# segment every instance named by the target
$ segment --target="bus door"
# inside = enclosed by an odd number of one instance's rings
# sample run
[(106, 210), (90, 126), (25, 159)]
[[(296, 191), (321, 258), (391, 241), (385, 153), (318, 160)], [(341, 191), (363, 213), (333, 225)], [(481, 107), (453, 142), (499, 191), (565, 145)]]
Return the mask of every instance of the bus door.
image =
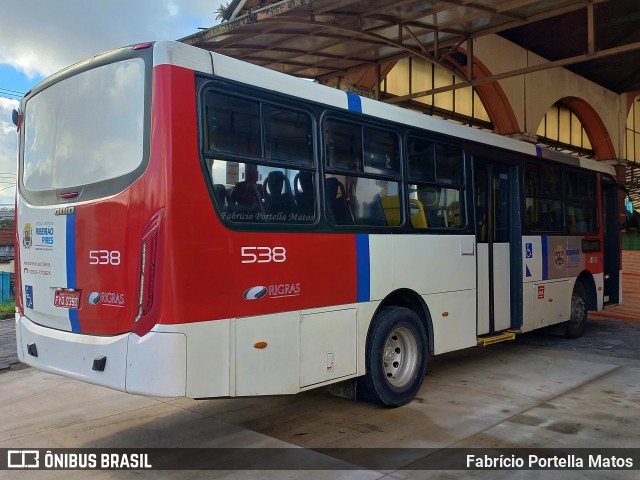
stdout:
[(478, 312), (477, 325), (478, 335), (490, 334), (508, 329), (516, 329), (521, 326), (522, 318), (521, 306), (522, 302), (522, 270), (521, 233), (519, 199), (519, 184), (517, 180), (517, 167), (475, 157), (474, 166), (474, 201), (476, 225), (477, 253), (477, 306)]
[(603, 251), (604, 275), (604, 305), (615, 304), (620, 303), (620, 268), (621, 260), (620, 256), (621, 252), (620, 233), (618, 219), (618, 188), (612, 179), (606, 177), (602, 177), (602, 185)]

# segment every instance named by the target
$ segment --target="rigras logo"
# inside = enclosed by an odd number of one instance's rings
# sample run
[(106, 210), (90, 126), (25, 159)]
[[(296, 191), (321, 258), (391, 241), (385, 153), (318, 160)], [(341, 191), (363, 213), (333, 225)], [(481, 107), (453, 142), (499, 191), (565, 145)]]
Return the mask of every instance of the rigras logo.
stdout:
[(243, 294), (243, 298), (246, 300), (255, 300), (264, 297), (267, 293), (267, 288), (263, 286), (255, 286), (246, 290)]
[(289, 297), (294, 297), (300, 295), (301, 291), (301, 283), (284, 283), (282, 284), (275, 284), (267, 286), (255, 286), (248, 289), (243, 293), (243, 298), (246, 300), (256, 300), (267, 296), (271, 299), (277, 299)]
[(87, 300), (91, 305), (95, 305), (102, 304), (100, 305), (119, 307), (123, 307), (125, 303), (125, 297), (123, 293), (105, 292), (92, 292), (87, 295)]

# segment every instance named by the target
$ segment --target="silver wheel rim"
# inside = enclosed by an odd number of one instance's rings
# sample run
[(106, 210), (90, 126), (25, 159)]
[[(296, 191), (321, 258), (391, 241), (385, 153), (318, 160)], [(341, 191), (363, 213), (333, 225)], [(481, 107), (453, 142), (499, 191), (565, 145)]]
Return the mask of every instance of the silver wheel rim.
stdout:
[(388, 382), (395, 387), (402, 387), (410, 382), (416, 369), (418, 360), (418, 348), (416, 339), (410, 330), (404, 327), (400, 327), (393, 330), (387, 338), (383, 350), (383, 367), (385, 376)]

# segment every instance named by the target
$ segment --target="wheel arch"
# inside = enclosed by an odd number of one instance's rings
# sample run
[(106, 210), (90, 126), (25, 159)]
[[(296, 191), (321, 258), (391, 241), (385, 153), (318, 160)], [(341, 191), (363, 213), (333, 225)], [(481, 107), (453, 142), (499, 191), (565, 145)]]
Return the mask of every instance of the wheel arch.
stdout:
[(595, 281), (592, 274), (588, 271), (584, 270), (578, 276), (575, 283), (577, 284), (580, 283), (583, 287), (587, 296), (586, 300), (588, 310), (597, 310), (597, 293)]
[(402, 288), (394, 291), (385, 297), (376, 310), (374, 314), (374, 318), (381, 309), (388, 307), (404, 307), (413, 311), (421, 320), (427, 334), (427, 341), (429, 350), (429, 354), (433, 354), (434, 350), (434, 343), (432, 319), (428, 306), (422, 297), (416, 292), (410, 289)]

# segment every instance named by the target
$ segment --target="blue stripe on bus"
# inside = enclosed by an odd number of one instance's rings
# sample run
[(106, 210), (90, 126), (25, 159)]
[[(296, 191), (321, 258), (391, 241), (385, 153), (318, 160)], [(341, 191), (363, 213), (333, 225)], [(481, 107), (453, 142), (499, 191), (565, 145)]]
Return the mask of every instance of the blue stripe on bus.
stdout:
[(548, 241), (547, 243), (548, 237), (546, 236), (542, 236), (541, 239), (542, 257), (541, 262), (542, 260), (542, 280), (548, 280), (548, 260), (549, 262), (548, 253)]
[(355, 112), (362, 113), (362, 109), (361, 98), (357, 95), (353, 93), (349, 92), (345, 92), (347, 96), (348, 104), (348, 109)]
[(369, 238), (368, 234), (356, 234), (356, 247), (357, 269), (357, 302), (368, 302), (370, 299), (370, 261)]
[[(76, 288), (76, 215), (74, 213), (66, 216), (66, 259), (67, 281), (67, 288), (74, 289)], [(80, 332), (80, 327), (77, 309), (69, 309), (69, 317), (71, 325), (71, 330), (74, 332)]]

